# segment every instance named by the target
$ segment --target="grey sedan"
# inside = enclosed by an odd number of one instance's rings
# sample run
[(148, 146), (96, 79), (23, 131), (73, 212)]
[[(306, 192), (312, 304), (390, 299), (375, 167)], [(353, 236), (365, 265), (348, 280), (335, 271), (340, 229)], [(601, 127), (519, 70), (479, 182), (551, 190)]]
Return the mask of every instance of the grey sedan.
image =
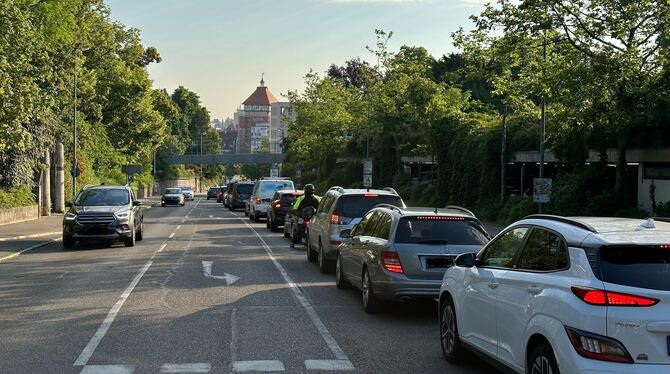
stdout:
[(458, 254), (479, 251), (490, 239), (486, 231), (476, 217), (468, 210), (458, 207), (451, 207), (437, 210), (433, 208), (400, 208), (389, 205), (379, 205), (367, 213), (361, 221), (351, 230), (342, 231), (343, 243), (339, 246), (336, 261), (336, 283), (339, 288), (346, 288), (351, 285), (362, 290), (363, 307), (367, 313), (375, 312), (383, 300), (408, 302), (416, 298), (436, 298), (439, 294), (441, 283), (444, 273)]

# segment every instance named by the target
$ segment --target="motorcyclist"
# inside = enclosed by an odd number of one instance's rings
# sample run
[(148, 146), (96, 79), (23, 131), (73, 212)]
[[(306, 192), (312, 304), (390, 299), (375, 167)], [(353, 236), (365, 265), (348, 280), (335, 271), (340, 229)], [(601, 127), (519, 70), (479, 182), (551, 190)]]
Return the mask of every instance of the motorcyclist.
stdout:
[[(304, 188), (304, 194), (297, 199), (292, 206), (291, 211), (292, 221), (292, 225), (294, 228), (294, 230), (301, 230), (297, 228), (297, 218), (299, 217), (304, 219), (303, 215), (303, 211), (307, 208), (311, 207), (316, 210), (320, 201), (320, 197), (316, 196), (314, 193), (315, 188), (313, 184), (307, 184)], [(294, 248), (295, 241), (293, 241), (290, 246)], [(300, 236), (296, 236), (299, 238)], [(301, 239), (294, 239), (299, 240)]]

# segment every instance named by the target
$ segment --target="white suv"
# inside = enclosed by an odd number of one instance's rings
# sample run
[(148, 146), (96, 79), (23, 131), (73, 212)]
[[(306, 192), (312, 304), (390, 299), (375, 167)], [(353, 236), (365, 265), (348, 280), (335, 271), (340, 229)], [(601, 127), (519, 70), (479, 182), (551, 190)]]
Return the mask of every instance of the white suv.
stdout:
[(670, 373), (670, 224), (661, 219), (647, 220), (612, 218), (568, 218), (544, 215), (534, 215), (515, 223), (499, 234), (477, 254), (463, 254), (456, 259), (455, 265), (445, 272), (440, 294), (440, 328), (443, 353), (447, 360), (457, 362), (463, 357), (464, 349), (485, 355), (513, 371), (523, 373)]
[(275, 192), (279, 190), (296, 190), (293, 183), (290, 179), (274, 178), (265, 178), (256, 181), (254, 186), (253, 191), (248, 203), (249, 209), (249, 219), (259, 223), (260, 217), (267, 217), (267, 211), (270, 203)]

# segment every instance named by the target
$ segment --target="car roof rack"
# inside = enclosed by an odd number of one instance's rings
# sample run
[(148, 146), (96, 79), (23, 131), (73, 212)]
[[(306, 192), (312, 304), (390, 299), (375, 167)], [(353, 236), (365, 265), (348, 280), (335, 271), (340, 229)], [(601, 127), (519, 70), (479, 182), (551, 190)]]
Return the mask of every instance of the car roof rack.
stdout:
[(462, 212), (473, 217), (475, 217), (474, 213), (466, 208), (454, 205), (448, 205), (443, 209), (448, 209), (457, 210)]
[(259, 180), (290, 180), (290, 178), (288, 177), (263, 177)]
[(382, 190), (390, 192), (394, 194), (398, 195), (398, 193), (394, 188), (390, 187), (385, 187), (383, 188), (382, 189)]
[(397, 211), (400, 213), (404, 212), (403, 211), (402, 209), (394, 205), (385, 203), (381, 203), (374, 206), (374, 208), (386, 208)]
[(340, 186), (333, 186), (329, 188), (329, 192), (331, 190), (336, 190), (341, 193), (344, 193), (344, 188)]
[(561, 216), (552, 215), (546, 214), (535, 214), (529, 215), (522, 219), (541, 219), (550, 220), (567, 224), (575, 226), (593, 233), (598, 233), (598, 231), (592, 226), (586, 223), (573, 219)]

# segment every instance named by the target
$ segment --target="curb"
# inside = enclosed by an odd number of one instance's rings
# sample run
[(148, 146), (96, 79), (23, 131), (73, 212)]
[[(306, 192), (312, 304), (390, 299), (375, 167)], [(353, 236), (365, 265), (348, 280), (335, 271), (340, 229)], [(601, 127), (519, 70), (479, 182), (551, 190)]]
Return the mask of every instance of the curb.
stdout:
[(23, 235), (12, 237), (0, 238), (0, 242), (12, 241), (16, 240), (27, 239), (43, 237), (48, 236), (53, 236), (62, 234), (62, 231), (58, 231), (54, 232), (49, 232), (34, 234), (27, 235)]
[(15, 253), (4, 257), (0, 258), (0, 263), (10, 259), (15, 258), (24, 253), (33, 249), (35, 249), (46, 245), (52, 243), (59, 242), (62, 240), (60, 239), (54, 239), (52, 240), (46, 241), (32, 246)]

